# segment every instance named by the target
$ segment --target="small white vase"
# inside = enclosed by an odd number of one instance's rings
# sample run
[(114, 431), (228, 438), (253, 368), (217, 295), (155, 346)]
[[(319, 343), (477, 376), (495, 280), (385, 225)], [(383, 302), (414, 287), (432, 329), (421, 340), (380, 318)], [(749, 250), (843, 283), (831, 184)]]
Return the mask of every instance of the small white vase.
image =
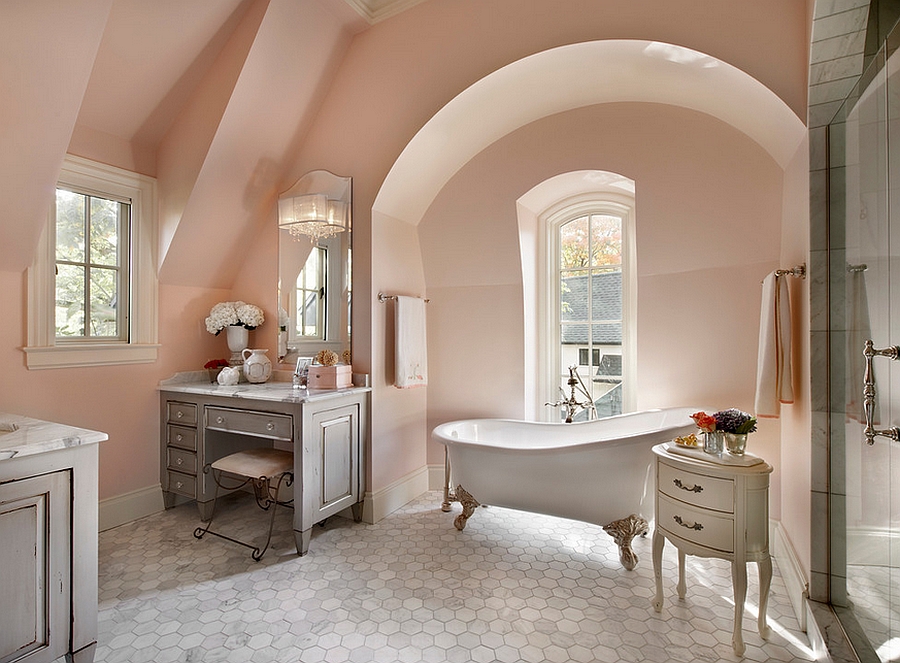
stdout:
[(243, 373), (248, 382), (253, 383), (263, 383), (267, 381), (271, 375), (272, 369), (272, 363), (266, 355), (267, 349), (245, 349), (242, 351), (243, 363)]
[(231, 325), (226, 328), (226, 338), (228, 347), (232, 354), (229, 363), (233, 366), (239, 366), (243, 361), (241, 352), (249, 346), (249, 330), (242, 326), (236, 325)]

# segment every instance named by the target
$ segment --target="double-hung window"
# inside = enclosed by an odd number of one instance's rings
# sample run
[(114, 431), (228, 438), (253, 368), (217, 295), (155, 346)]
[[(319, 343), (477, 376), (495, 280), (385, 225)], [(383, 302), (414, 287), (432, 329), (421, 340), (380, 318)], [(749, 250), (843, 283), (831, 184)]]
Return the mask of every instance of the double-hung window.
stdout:
[(58, 181), (56, 192), (33, 264), (28, 273), (29, 294), (27, 364), (31, 369), (148, 362), (156, 360), (157, 344), (156, 217), (155, 180), (131, 172), (67, 155)]

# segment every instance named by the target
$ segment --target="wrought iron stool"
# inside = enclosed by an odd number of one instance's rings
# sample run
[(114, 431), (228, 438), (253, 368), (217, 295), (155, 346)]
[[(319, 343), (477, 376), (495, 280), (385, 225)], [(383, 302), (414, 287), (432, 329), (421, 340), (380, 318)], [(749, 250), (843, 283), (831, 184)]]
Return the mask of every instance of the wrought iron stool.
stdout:
[[(210, 518), (205, 527), (197, 527), (193, 534), (198, 540), (208, 533), (244, 546), (253, 549), (251, 556), (255, 561), (259, 561), (269, 546), (273, 529), (275, 512), (277, 505), (288, 506), (293, 500), (278, 502), (278, 494), (282, 485), (290, 486), (293, 482), (293, 456), (292, 452), (271, 448), (257, 448), (231, 454), (206, 465), (203, 469), (204, 473), (211, 473), (216, 484), (216, 488)], [(271, 507), (268, 535), (262, 548), (210, 530), (215, 513), (219, 490), (235, 490), (243, 487), (252, 482), (257, 503), (265, 511)], [(230, 486), (222, 483), (223, 474), (232, 475), (238, 483)]]

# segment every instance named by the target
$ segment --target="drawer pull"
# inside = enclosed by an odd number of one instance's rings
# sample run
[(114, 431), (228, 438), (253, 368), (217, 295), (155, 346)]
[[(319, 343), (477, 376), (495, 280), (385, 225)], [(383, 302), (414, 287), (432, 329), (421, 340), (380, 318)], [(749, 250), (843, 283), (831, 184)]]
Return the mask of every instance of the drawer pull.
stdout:
[(179, 434), (176, 435), (176, 441), (180, 441), (179, 442), (183, 440), (183, 435), (179, 433)]
[(699, 485), (695, 485), (691, 487), (688, 487), (683, 484), (680, 479), (676, 478), (673, 482), (675, 486), (681, 489), (689, 492), (700, 493), (703, 491), (703, 487)]
[(181, 458), (177, 458), (176, 460), (176, 464), (178, 465), (182, 465), (183, 463), (183, 459)]
[(180, 489), (184, 487), (184, 486), (183, 482), (179, 481), (176, 482), (176, 487)]
[(681, 526), (692, 530), (699, 531), (703, 529), (703, 525), (699, 523), (689, 524), (683, 521), (679, 515), (674, 515), (673, 518), (674, 521)]
[(271, 431), (275, 429), (275, 424), (271, 422), (270, 422), (266, 424), (266, 429), (269, 431)]
[(220, 416), (219, 415), (216, 419), (216, 423), (218, 424), (222, 424), (224, 421), (224, 417)]
[(175, 416), (179, 419), (182, 418), (183, 418), (184, 414), (182, 411), (177, 411)]

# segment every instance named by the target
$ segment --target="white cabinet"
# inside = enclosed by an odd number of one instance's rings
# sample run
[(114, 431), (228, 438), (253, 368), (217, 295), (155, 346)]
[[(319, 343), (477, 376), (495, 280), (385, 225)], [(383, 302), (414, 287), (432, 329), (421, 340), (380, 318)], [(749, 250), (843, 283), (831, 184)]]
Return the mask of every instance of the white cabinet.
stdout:
[(65, 655), (67, 662), (91, 663), (96, 648), (98, 597), (98, 443), (108, 438), (103, 433), (12, 415), (0, 414), (0, 419), (15, 424), (15, 431), (0, 435), (0, 449), (11, 457), (0, 460), (0, 663), (49, 663)]
[(313, 525), (350, 507), (355, 520), (361, 520), (365, 478), (364, 451), (369, 389), (365, 388), (318, 392), (293, 391), (275, 384), (240, 386), (232, 393), (214, 386), (174, 385), (161, 388), (161, 478), (167, 506), (172, 506), (178, 496), (196, 500), (202, 519), (209, 520), (216, 487), (209, 473), (202, 472), (205, 466), (230, 453), (255, 447), (273, 446), (294, 452), (294, 532), (298, 553), (303, 556), (308, 550)]
[(747, 587), (746, 562), (758, 562), (760, 579), (758, 626), (761, 637), (767, 638), (766, 609), (772, 571), (768, 537), (768, 491), (771, 466), (755, 456), (731, 457), (726, 454), (720, 457), (689, 451), (673, 453), (666, 444), (654, 446), (657, 482), (656, 501), (656, 519), (653, 537), (653, 562), (657, 593), (652, 601), (655, 611), (661, 611), (663, 602), (661, 559), (665, 540), (670, 541), (678, 550), (679, 576), (677, 591), (679, 598), (684, 598), (686, 591), (684, 572), (686, 554), (731, 560), (735, 611), (732, 642), (735, 653), (741, 656), (745, 649), (741, 632), (743, 611)]
[(26, 659), (30, 662), (53, 661), (67, 652), (70, 632), (69, 609), (71, 582), (68, 551), (70, 546), (70, 485), (68, 472), (55, 472), (46, 475), (15, 480), (0, 485), (0, 541), (6, 542), (0, 548), (0, 596), (7, 607), (0, 611), (0, 659), (3, 663)]

